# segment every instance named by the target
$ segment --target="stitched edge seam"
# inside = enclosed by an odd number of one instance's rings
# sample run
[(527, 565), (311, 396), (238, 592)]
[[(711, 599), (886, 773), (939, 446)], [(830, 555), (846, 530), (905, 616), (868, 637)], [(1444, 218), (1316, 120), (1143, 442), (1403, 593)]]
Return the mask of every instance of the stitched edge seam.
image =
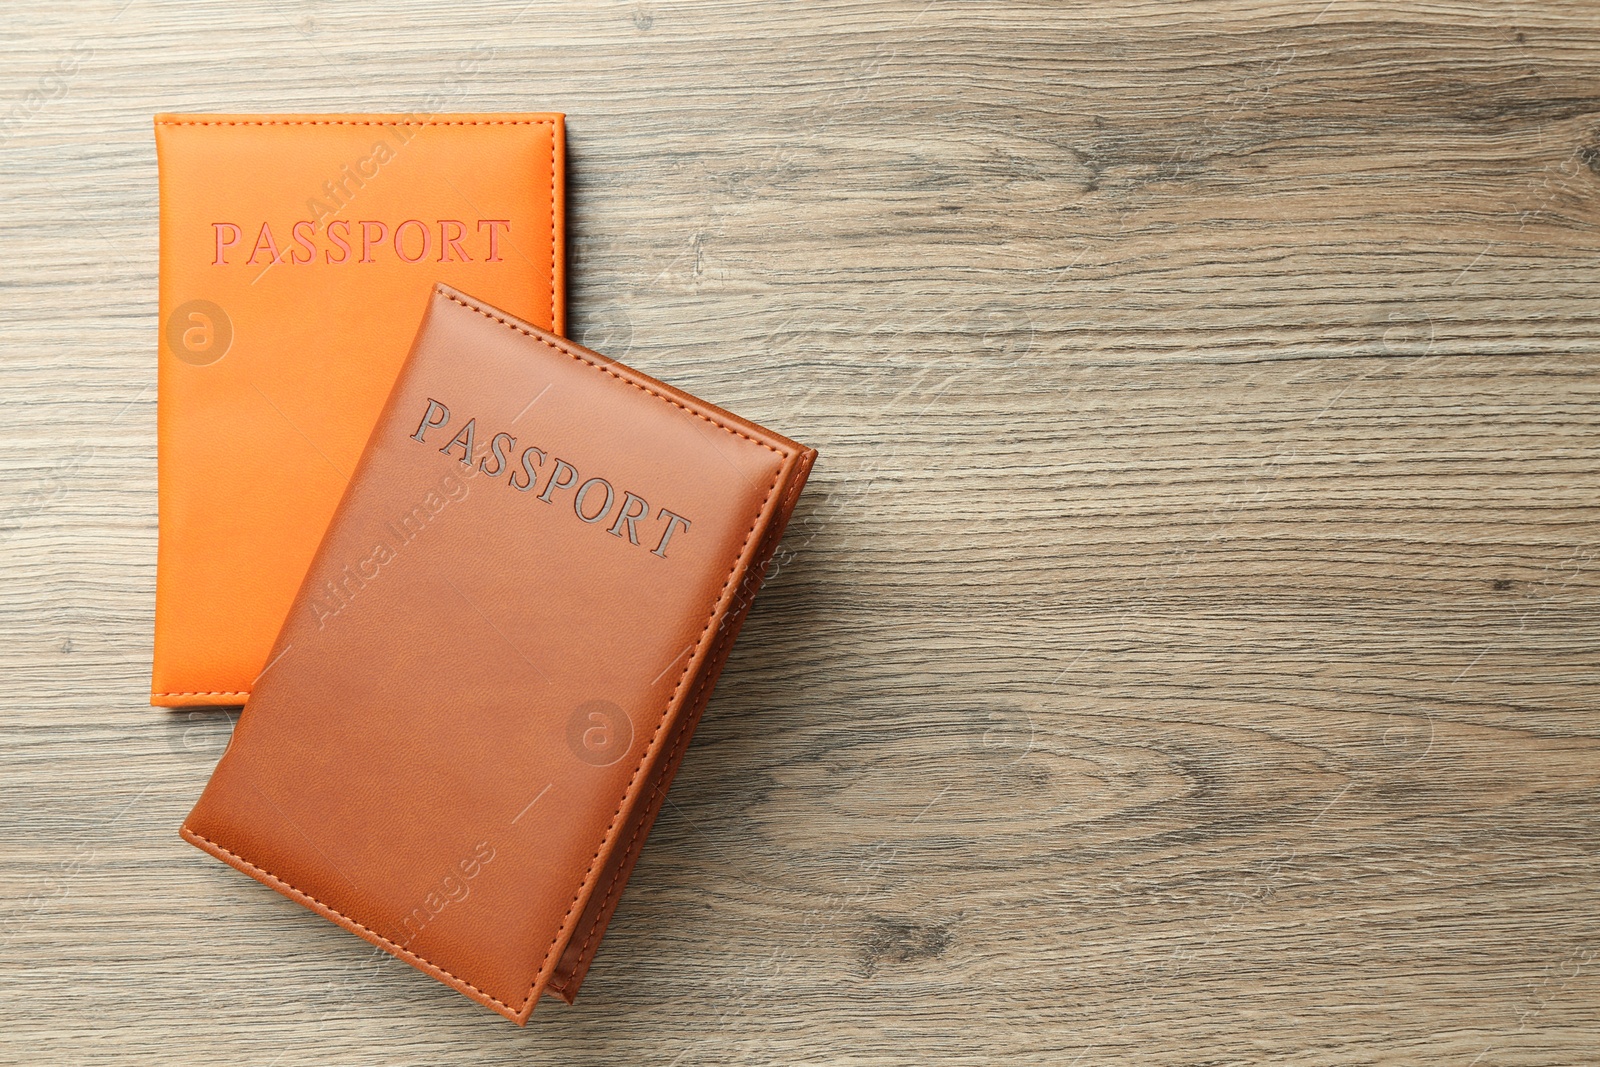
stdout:
[(408, 119), (403, 116), (397, 116), (393, 119), (377, 120), (253, 120), (219, 121), (183, 120), (175, 121), (159, 120), (154, 124), (164, 126), (295, 126), (299, 125), (406, 126), (548, 125), (554, 126), (554, 119), (522, 120), (444, 120)]
[[(578, 950), (573, 972), (569, 973), (566, 980), (557, 984), (554, 975), (547, 986), (564, 993), (569, 987), (578, 967), (583, 966), (590, 944), (601, 924), (601, 920), (613, 897), (620, 889), (623, 883), (621, 873), (635, 853), (646, 824), (642, 819), (619, 857), (617, 867), (601, 899), (594, 919)], [(663, 756), (663, 763), (670, 763), (687, 744), (690, 734), (686, 723), (679, 730), (672, 743), (672, 748)], [(639, 802), (648, 807), (667, 790), (664, 779), (657, 780), (647, 798), (641, 797)], [(703, 675), (688, 700), (691, 705), (699, 699), (706, 687)], [(725, 637), (711, 656), (719, 655), (727, 641)]]
[[(566, 980), (558, 983), (554, 974), (548, 986), (560, 992), (566, 992), (578, 967), (582, 966), (586, 955), (612, 898), (623, 884), (621, 873), (635, 853), (646, 825), (641, 819), (618, 859), (617, 867), (599, 903), (595, 917), (579, 949), (573, 972), (569, 973)], [(691, 734), (685, 722), (677, 732), (670, 749), (662, 758), (663, 764), (669, 764), (686, 745)], [(647, 797), (642, 797), (635, 803), (649, 807), (667, 790), (663, 778), (657, 780)], [(687, 701), (692, 707), (706, 687), (704, 674)], [(708, 658), (720, 655), (722, 646), (728, 642), (725, 636)]]
[[(548, 986), (564, 993), (571, 985), (570, 979), (576, 976), (578, 968), (584, 965), (589, 946), (600, 926), (602, 917), (612, 898), (622, 888), (621, 872), (629, 861), (628, 856), (634, 852), (645, 825), (642, 820), (623, 852), (588, 932), (579, 948), (573, 971), (569, 975), (569, 980), (560, 984), (551, 981)], [(668, 764), (687, 743), (690, 734), (686, 729), (674, 740), (672, 749), (664, 758)], [(780, 512), (792, 507), (797, 497), (800, 481), (796, 479), (780, 507)], [(709, 675), (702, 675), (689, 699), (690, 705), (698, 700), (702, 691), (706, 689)], [(646, 805), (652, 804), (668, 788), (659, 780), (652, 791)], [(708, 658), (713, 658), (721, 653), (721, 647), (732, 642), (732, 630), (723, 635), (718, 647)]]
[(590, 358), (554, 340), (544, 338), (519, 324), (462, 299), (453, 293), (436, 288), (435, 293), (471, 311), (555, 349), (624, 383), (662, 400), (720, 428), (729, 433), (761, 446), (788, 460), (791, 455), (786, 451), (741, 431), (687, 405), (672, 397), (641, 384)]
[(491, 994), (433, 962), (407, 949), (286, 881), (191, 828), (186, 823), (183, 828), (184, 832), (230, 858), (273, 886), (304, 902), (308, 902), (340, 919), (373, 938), (402, 958), (440, 973), (509, 1012), (520, 1013), (521, 1009), (502, 1002)]
[[(553, 325), (555, 321), (557, 288), (556, 195), (557, 141), (555, 134), (556, 121), (552, 119), (533, 120), (433, 121), (424, 120), (387, 122), (374, 120), (333, 120), (319, 121), (265, 120), (226, 122), (188, 121), (158, 121), (161, 126), (316, 125), (410, 126), (445, 125), (545, 125), (551, 128), (550, 212), (551, 254), (550, 281), (550, 317)], [(151, 691), (151, 697), (222, 696), (249, 697), (250, 691)]]
[(556, 145), (557, 139), (553, 122), (550, 131), (551, 154), (550, 173), (550, 255), (550, 321), (554, 332), (557, 321), (556, 312), (556, 256), (557, 252), (556, 229), (557, 222), (555, 205), (556, 195)]

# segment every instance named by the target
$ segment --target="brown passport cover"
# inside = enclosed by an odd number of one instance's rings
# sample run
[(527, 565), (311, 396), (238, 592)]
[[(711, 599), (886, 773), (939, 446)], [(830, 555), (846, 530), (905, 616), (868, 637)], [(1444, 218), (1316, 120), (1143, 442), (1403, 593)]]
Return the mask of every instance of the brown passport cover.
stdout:
[(546, 988), (572, 1002), (815, 458), (815, 451), (441, 285), (435, 288), (423, 324), (224, 755), (181, 832), (185, 839), (521, 1024)]
[(564, 124), (561, 114), (163, 115), (154, 118), (160, 171), (159, 540), (151, 703), (164, 706), (242, 704), (261, 669), (413, 337), (427, 293), (436, 280), (458, 285), (539, 325), (562, 333)]

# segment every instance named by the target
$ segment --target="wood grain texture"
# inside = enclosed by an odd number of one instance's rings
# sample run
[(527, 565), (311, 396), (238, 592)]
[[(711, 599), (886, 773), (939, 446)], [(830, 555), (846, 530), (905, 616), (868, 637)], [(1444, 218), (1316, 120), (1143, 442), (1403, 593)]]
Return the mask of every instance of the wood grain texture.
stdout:
[[(97, 1), (8, 8), (0, 84), (0, 1057), (6, 1063), (467, 1064), (1567, 1064), (1600, 1062), (1600, 589), (1596, 583), (1600, 408), (1600, 8), (1582, 1), (891, 2), (270, 3)], [(442, 110), (565, 110), (569, 115), (574, 337), (820, 448), (822, 460), (576, 1007), (544, 1004), (524, 1032), (190, 848), (175, 833), (227, 738), (230, 717), (145, 707), (155, 566), (156, 110)]]

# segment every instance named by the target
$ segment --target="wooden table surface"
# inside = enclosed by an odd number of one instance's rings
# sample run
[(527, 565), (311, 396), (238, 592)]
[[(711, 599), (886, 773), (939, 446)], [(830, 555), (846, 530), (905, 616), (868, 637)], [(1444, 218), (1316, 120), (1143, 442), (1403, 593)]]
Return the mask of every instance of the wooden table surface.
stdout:
[[(832, 0), (826, 3), (470, 0), (462, 4), (92, 0), (7, 6), (0, 64), (0, 1063), (304, 1064), (1568, 1064), (1600, 1062), (1600, 586), (1596, 582), (1600, 407), (1600, 6), (1583, 1), (1237, 0), (1204, 4)], [(822, 460), (576, 1007), (545, 1003), (523, 1031), (179, 841), (176, 831), (225, 743), (232, 716), (146, 706), (155, 569), (156, 171), (149, 116), (157, 110), (545, 110), (570, 115), (571, 329), (577, 339), (820, 448)]]

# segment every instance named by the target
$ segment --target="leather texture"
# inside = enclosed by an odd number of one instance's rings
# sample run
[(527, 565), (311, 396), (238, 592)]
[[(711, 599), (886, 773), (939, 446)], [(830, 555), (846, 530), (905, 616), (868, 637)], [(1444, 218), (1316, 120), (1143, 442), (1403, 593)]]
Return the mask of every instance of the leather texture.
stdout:
[(433, 293), (420, 331), (218, 768), (182, 829), (183, 838), (520, 1024), (547, 988), (570, 1002), (576, 994), (817, 455), (810, 449), (441, 285)]
[(414, 336), (430, 287), (438, 280), (460, 285), (546, 329), (564, 330), (564, 120), (560, 114), (321, 115), (165, 115), (154, 118), (160, 171), (159, 544), (151, 703), (166, 706), (241, 704), (246, 700)]

